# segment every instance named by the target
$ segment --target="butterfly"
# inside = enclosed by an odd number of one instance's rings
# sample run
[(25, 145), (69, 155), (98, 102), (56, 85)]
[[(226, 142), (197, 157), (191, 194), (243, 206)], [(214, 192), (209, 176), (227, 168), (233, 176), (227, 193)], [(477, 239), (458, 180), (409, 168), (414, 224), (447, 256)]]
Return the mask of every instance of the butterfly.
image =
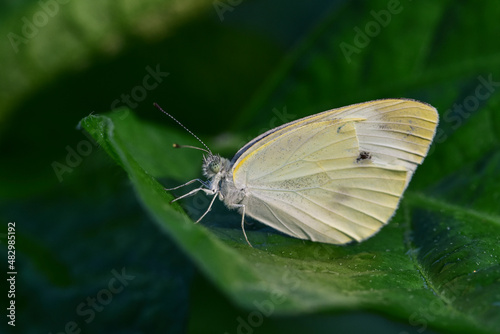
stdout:
[(213, 197), (207, 210), (198, 220), (202, 220), (210, 210), (217, 196), (230, 209), (237, 209), (242, 214), (241, 225), (246, 242), (251, 246), (244, 228), (245, 216), (249, 216), (283, 233), (296, 238), (331, 244), (345, 244), (355, 240), (359, 242), (376, 234), (392, 217), (415, 171), (427, 154), (438, 124), (438, 114), (435, 108), (425, 103), (407, 99), (381, 99), (330, 110), (293, 121), (263, 133), (242, 147), (231, 160), (212, 153), (204, 143), (178, 121), (155, 104), (155, 106), (172, 118), (202, 143), (206, 149), (189, 146), (206, 152), (202, 166), (203, 174), (208, 180), (195, 179), (169, 190), (173, 190), (198, 181), (201, 186), (179, 197), (174, 201), (193, 195), (201, 191)]

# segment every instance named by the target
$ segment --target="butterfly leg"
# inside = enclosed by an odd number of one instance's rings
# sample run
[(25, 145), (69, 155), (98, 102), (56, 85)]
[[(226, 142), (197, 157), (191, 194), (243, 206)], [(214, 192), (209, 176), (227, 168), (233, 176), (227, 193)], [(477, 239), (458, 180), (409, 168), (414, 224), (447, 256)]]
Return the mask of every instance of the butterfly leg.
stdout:
[(214, 193), (214, 191), (209, 189), (206, 189), (202, 187), (198, 188), (197, 188), (183, 195), (172, 200), (170, 203), (172, 203), (176, 201), (196, 194), (197, 192), (202, 191), (209, 195), (213, 195)]
[[(213, 197), (208, 208), (205, 212), (195, 223), (196, 223), (200, 222), (209, 211), (211, 211), (212, 206), (214, 202), (217, 197), (217, 193), (213, 194)], [(209, 195), (208, 191), (205, 192)], [(203, 189), (201, 190), (205, 190), (207, 189)]]
[(244, 226), (245, 222), (244, 217), (245, 219), (245, 205), (241, 204), (233, 204), (229, 207), (232, 209), (238, 209), (242, 208), (242, 215), (241, 226), (245, 239), (249, 245), (249, 246), (253, 248), (252, 244), (249, 242)]
[(193, 183), (196, 182), (200, 182), (204, 187), (209, 188), (209, 185), (207, 183), (200, 179), (194, 179), (187, 182), (186, 183), (173, 188), (163, 188), (167, 191), (175, 190)]

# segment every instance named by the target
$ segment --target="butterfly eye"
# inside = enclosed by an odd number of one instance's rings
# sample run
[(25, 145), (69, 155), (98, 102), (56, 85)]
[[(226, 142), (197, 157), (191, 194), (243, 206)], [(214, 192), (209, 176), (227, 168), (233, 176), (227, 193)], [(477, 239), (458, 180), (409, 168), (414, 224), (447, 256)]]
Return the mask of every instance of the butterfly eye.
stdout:
[(220, 171), (221, 167), (221, 165), (219, 161), (212, 161), (209, 166), (210, 170), (214, 173), (218, 173)]

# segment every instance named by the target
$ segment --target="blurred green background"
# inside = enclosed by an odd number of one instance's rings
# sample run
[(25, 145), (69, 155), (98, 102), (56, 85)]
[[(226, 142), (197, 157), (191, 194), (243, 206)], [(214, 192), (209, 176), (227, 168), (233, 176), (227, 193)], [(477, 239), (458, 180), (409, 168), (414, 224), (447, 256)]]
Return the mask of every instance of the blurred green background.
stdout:
[[(155, 224), (140, 203), (126, 173), (77, 126), (82, 117), (117, 110), (125, 117), (132, 112), (139, 118), (175, 133), (183, 133), (172, 121), (153, 108), (155, 101), (210, 145), (212, 149), (230, 158), (242, 144), (266, 130), (297, 118), (332, 108), (379, 98), (404, 97), (422, 100), (438, 108), (442, 120), (424, 172), (416, 173), (414, 191), (426, 191), (454, 204), (472, 208), (498, 225), (498, 179), (487, 179), (499, 172), (499, 152), (500, 52), (498, 20), (500, 9), (495, 1), (470, 2), (466, 1), (288, 1), (236, 0), (147, 1), (11, 0), (0, 4), (0, 183), (2, 230), (0, 235), (2, 259), (6, 258), (7, 222), (16, 222), (16, 330), (25, 333), (57, 333), (78, 330), (84, 333), (238, 333), (239, 317), (246, 318), (251, 311), (238, 305), (198, 268), (192, 258)], [(422, 326), (394, 315), (362, 308), (327, 308), (317, 311), (272, 316), (251, 333), (309, 332), (314, 333), (421, 333)], [(186, 168), (186, 176), (178, 175), (172, 184), (186, 182), (202, 163), (197, 152), (171, 151), (171, 142), (163, 143), (172, 163)], [(2, 310), (8, 305), (6, 280), (1, 279)], [(424, 329), (426, 333), (447, 331), (435, 324)], [(499, 284), (500, 277), (496, 268), (488, 284)], [(0, 331), (11, 332), (3, 316)], [(92, 297), (107, 301), (92, 308)], [(196, 164), (184, 165), (184, 156)], [(121, 292), (106, 294), (119, 288), (123, 284)], [(6, 259), (0, 266), (7, 271)]]

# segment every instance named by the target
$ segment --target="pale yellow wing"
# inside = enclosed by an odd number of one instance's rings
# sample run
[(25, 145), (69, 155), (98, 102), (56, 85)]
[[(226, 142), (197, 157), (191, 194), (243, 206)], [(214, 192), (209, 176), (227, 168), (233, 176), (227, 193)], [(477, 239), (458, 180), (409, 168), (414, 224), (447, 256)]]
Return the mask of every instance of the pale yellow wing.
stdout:
[(330, 243), (344, 243), (354, 240), (362, 240), (376, 233), (392, 216), (415, 169), (425, 156), (432, 140), (437, 122), (437, 114), (434, 108), (416, 101), (404, 100), (378, 100), (320, 113), (285, 125), (260, 136), (240, 150), (233, 160), (233, 179), (238, 189), (246, 189), (247, 195), (244, 201), (247, 214), (276, 229), (295, 237)]

